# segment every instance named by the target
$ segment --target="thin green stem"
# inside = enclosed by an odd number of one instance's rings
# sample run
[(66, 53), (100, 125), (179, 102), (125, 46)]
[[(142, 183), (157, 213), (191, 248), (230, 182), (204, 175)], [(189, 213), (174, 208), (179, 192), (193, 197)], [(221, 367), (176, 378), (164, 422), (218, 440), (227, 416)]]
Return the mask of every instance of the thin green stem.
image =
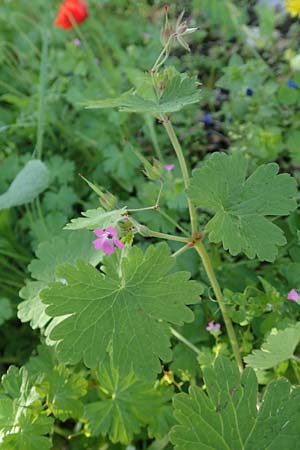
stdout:
[(177, 339), (183, 343), (198, 355), (202, 352), (193, 344), (176, 330), (170, 326), (171, 332)]
[(46, 238), (49, 238), (49, 232), (45, 219), (41, 206), (40, 199), (38, 196), (36, 200), (36, 205), (39, 218), (40, 218), (43, 228), (44, 229)]
[(9, 356), (7, 357), (1, 357), (0, 360), (0, 364), (18, 364), (20, 362), (18, 358), (14, 356), (9, 357)]
[(151, 140), (158, 159), (163, 165), (164, 163), (164, 158), (159, 145), (154, 125), (153, 121), (153, 117), (148, 114), (145, 114), (145, 122), (146, 126), (148, 129), (149, 135)]
[(0, 252), (0, 266), (6, 267), (10, 269), (9, 270), (19, 277), (22, 277), (23, 279), (24, 273), (24, 272), (20, 270), (17, 266), (10, 263), (7, 259), (2, 257)]
[(182, 232), (185, 236), (189, 237), (189, 233), (179, 224), (168, 214), (164, 211), (159, 208), (156, 210), (167, 220), (171, 223)]
[(172, 257), (176, 257), (180, 255), (191, 248), (192, 247), (188, 244), (186, 244), (186, 245), (182, 247), (171, 255)]
[[(26, 213), (28, 216), (29, 221), (30, 225), (30, 228), (33, 232), (38, 240), (42, 240), (40, 239), (41, 237), (38, 228), (36, 225), (36, 218), (34, 217), (29, 205), (27, 204), (25, 205)], [(32, 204), (33, 206), (33, 203)]]
[(134, 212), (141, 212), (146, 211), (153, 210), (157, 207), (155, 206), (151, 206), (149, 207), (139, 208), (127, 209), (127, 212), (131, 213)]
[(228, 335), (229, 340), (233, 351), (234, 356), (239, 367), (240, 371), (243, 371), (243, 363), (242, 361), (238, 343), (232, 322), (228, 313), (223, 295), (218, 282), (216, 278), (212, 264), (208, 254), (204, 246), (201, 241), (197, 241), (194, 246), (199, 255), (200, 256), (212, 287), (219, 305), (224, 321)]
[(14, 259), (28, 263), (31, 261), (31, 258), (21, 255), (20, 254), (9, 251), (2, 249), (0, 249), (0, 256), (2, 253), (2, 255), (14, 258)]
[(67, 440), (69, 440), (70, 433), (67, 431), (63, 430), (57, 426), (54, 426), (53, 429), (54, 433), (62, 437)]
[(38, 159), (42, 159), (43, 141), (44, 132), (45, 124), (45, 99), (47, 80), (47, 71), (48, 49), (48, 33), (46, 30), (43, 35), (42, 52), (40, 68), (39, 96), (38, 111), (37, 137), (36, 150), (36, 154)]
[(153, 442), (151, 444), (148, 448), (147, 450), (162, 450), (166, 448), (169, 443), (170, 438), (168, 433), (164, 438), (160, 440), (156, 440)]
[(130, 220), (136, 229), (138, 233), (144, 237), (156, 237), (162, 239), (171, 240), (179, 242), (188, 243), (190, 239), (179, 236), (168, 234), (163, 233), (152, 230), (145, 226), (141, 224), (131, 217), (130, 216)]
[(16, 287), (20, 289), (23, 285), (22, 283), (17, 283), (19, 282), (13, 281), (8, 279), (6, 275), (6, 278), (0, 278), (0, 282), (4, 284), (7, 284), (9, 286)]
[(138, 231), (142, 236), (147, 237), (156, 237), (162, 239), (170, 240), (180, 242), (187, 243), (188, 241), (188, 239), (183, 237), (169, 234), (167, 234), (155, 231), (143, 226), (143, 230), (138, 230)]
[(173, 41), (174, 35), (173, 33), (168, 39), (168, 40), (162, 50), (153, 66), (151, 70), (153, 72), (157, 72), (160, 66), (162, 66), (167, 59), (169, 55), (169, 50), (172, 39)]
[[(163, 119), (164, 126), (174, 149), (179, 163), (183, 178), (184, 184), (186, 191), (189, 187), (190, 183), (190, 179), (186, 163), (181, 146), (178, 139), (171, 122), (165, 115)], [(188, 196), (187, 197), (189, 210), (191, 222), (192, 234), (194, 238), (197, 234), (197, 229), (196, 210), (194, 206)]]

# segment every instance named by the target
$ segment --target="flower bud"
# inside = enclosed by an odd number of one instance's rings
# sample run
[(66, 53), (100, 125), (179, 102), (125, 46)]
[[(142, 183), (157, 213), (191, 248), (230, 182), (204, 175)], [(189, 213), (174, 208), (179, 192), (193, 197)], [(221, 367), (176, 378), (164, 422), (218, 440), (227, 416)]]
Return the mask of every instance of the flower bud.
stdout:
[(100, 203), (103, 208), (108, 211), (115, 209), (117, 205), (118, 201), (116, 197), (111, 193), (108, 190), (105, 194), (104, 192), (103, 194), (100, 198)]
[(163, 168), (161, 164), (158, 160), (154, 159), (153, 161), (153, 165), (148, 162), (149, 161), (144, 161), (144, 169), (143, 171), (144, 173), (150, 180), (155, 181), (160, 180), (162, 176), (163, 170)]

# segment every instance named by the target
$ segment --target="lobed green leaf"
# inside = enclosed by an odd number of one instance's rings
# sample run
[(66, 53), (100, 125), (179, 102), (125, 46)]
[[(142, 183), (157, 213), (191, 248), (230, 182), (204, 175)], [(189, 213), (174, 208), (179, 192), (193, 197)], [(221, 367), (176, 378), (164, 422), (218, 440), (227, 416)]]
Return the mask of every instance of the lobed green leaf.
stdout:
[(94, 367), (105, 358), (107, 351), (112, 354), (113, 364), (124, 375), (133, 369), (138, 376), (145, 378), (151, 378), (161, 370), (160, 359), (167, 362), (171, 359), (169, 323), (180, 325), (193, 320), (193, 313), (186, 305), (197, 303), (202, 288), (193, 281), (189, 281), (189, 274), (185, 272), (168, 273), (176, 261), (171, 257), (168, 246), (162, 243), (148, 248), (145, 254), (136, 246), (130, 250), (127, 258), (119, 258), (120, 252), (105, 258), (105, 275), (84, 262), (78, 262), (76, 267), (69, 265), (59, 268), (58, 276), (67, 280), (67, 285), (53, 283), (40, 294), (43, 300), (48, 306), (45, 313), (54, 318), (65, 316), (51, 331), (49, 338), (56, 342), (56, 348), (59, 359), (66, 363), (74, 364), (82, 360), (89, 367)]
[(203, 368), (204, 379), (207, 392), (195, 386), (190, 388), (189, 394), (182, 393), (175, 396), (174, 404), (175, 408), (175, 417), (180, 424), (173, 428), (171, 438), (176, 450), (266, 450), (299, 449), (300, 435), (299, 423), (300, 417), (299, 403), (300, 399), (300, 388), (294, 389), (286, 379), (271, 382), (267, 387), (260, 405), (258, 407), (258, 386), (255, 374), (252, 369), (248, 369), (241, 375), (235, 363), (231, 362), (226, 357), (219, 357), (212, 368)]
[(247, 170), (247, 161), (241, 154), (228, 155), (221, 153), (215, 153), (204, 164), (200, 169), (195, 170), (192, 179), (189, 194), (195, 206), (208, 209), (214, 213), (214, 217), (207, 223), (206, 228), (210, 242), (222, 242), (224, 248), (234, 255), (244, 252), (250, 258), (258, 257), (259, 260), (274, 261), (278, 251), (277, 247), (285, 244), (286, 240), (282, 230), (266, 217), (273, 216), (287, 215), (296, 208), (296, 182), (289, 174), (278, 174), (278, 164), (272, 163), (258, 167), (250, 177), (246, 178)]

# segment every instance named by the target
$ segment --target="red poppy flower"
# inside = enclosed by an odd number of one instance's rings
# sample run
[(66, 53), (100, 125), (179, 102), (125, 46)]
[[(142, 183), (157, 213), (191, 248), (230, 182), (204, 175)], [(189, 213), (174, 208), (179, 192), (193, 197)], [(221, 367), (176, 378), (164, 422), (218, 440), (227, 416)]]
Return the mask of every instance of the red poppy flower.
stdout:
[(82, 0), (65, 0), (60, 6), (58, 14), (54, 23), (55, 25), (60, 27), (64, 29), (69, 29), (73, 27), (72, 20), (79, 24), (87, 18), (88, 14), (88, 10), (87, 3)]

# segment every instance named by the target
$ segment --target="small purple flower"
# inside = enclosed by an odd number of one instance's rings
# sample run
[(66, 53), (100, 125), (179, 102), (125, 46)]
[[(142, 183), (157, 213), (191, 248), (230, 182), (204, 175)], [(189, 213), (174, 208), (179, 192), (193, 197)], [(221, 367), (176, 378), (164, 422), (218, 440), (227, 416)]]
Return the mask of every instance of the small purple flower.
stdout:
[(252, 97), (254, 92), (251, 88), (247, 88), (246, 91), (246, 95), (250, 97)]
[(151, 39), (152, 35), (148, 33), (145, 32), (143, 35), (144, 39), (147, 40)]
[(81, 45), (81, 40), (79, 38), (75, 38), (73, 41), (73, 43), (76, 47), (80, 47)]
[(220, 323), (215, 323), (213, 320), (209, 322), (207, 328), (206, 326), (206, 330), (210, 332), (213, 331), (220, 331), (221, 325)]
[(210, 113), (206, 113), (205, 115), (204, 113), (203, 120), (202, 118), (204, 124), (207, 125), (211, 125), (213, 123), (213, 119), (211, 114)]
[(165, 170), (169, 172), (170, 172), (174, 169), (175, 165), (176, 164), (165, 164), (164, 167)]
[(295, 81), (290, 79), (290, 80), (287, 81), (287, 86), (293, 89), (297, 89), (298, 87)]
[(115, 246), (121, 249), (125, 246), (124, 245), (118, 238), (118, 234), (116, 229), (112, 227), (108, 227), (104, 230), (103, 230), (99, 228), (94, 230), (94, 234), (99, 238), (93, 241), (94, 248), (97, 250), (102, 249), (104, 253), (109, 254), (109, 255), (113, 254), (114, 249), (114, 245)]
[(294, 289), (292, 289), (288, 294), (288, 300), (295, 301), (295, 302), (299, 302), (300, 300), (300, 294)]

